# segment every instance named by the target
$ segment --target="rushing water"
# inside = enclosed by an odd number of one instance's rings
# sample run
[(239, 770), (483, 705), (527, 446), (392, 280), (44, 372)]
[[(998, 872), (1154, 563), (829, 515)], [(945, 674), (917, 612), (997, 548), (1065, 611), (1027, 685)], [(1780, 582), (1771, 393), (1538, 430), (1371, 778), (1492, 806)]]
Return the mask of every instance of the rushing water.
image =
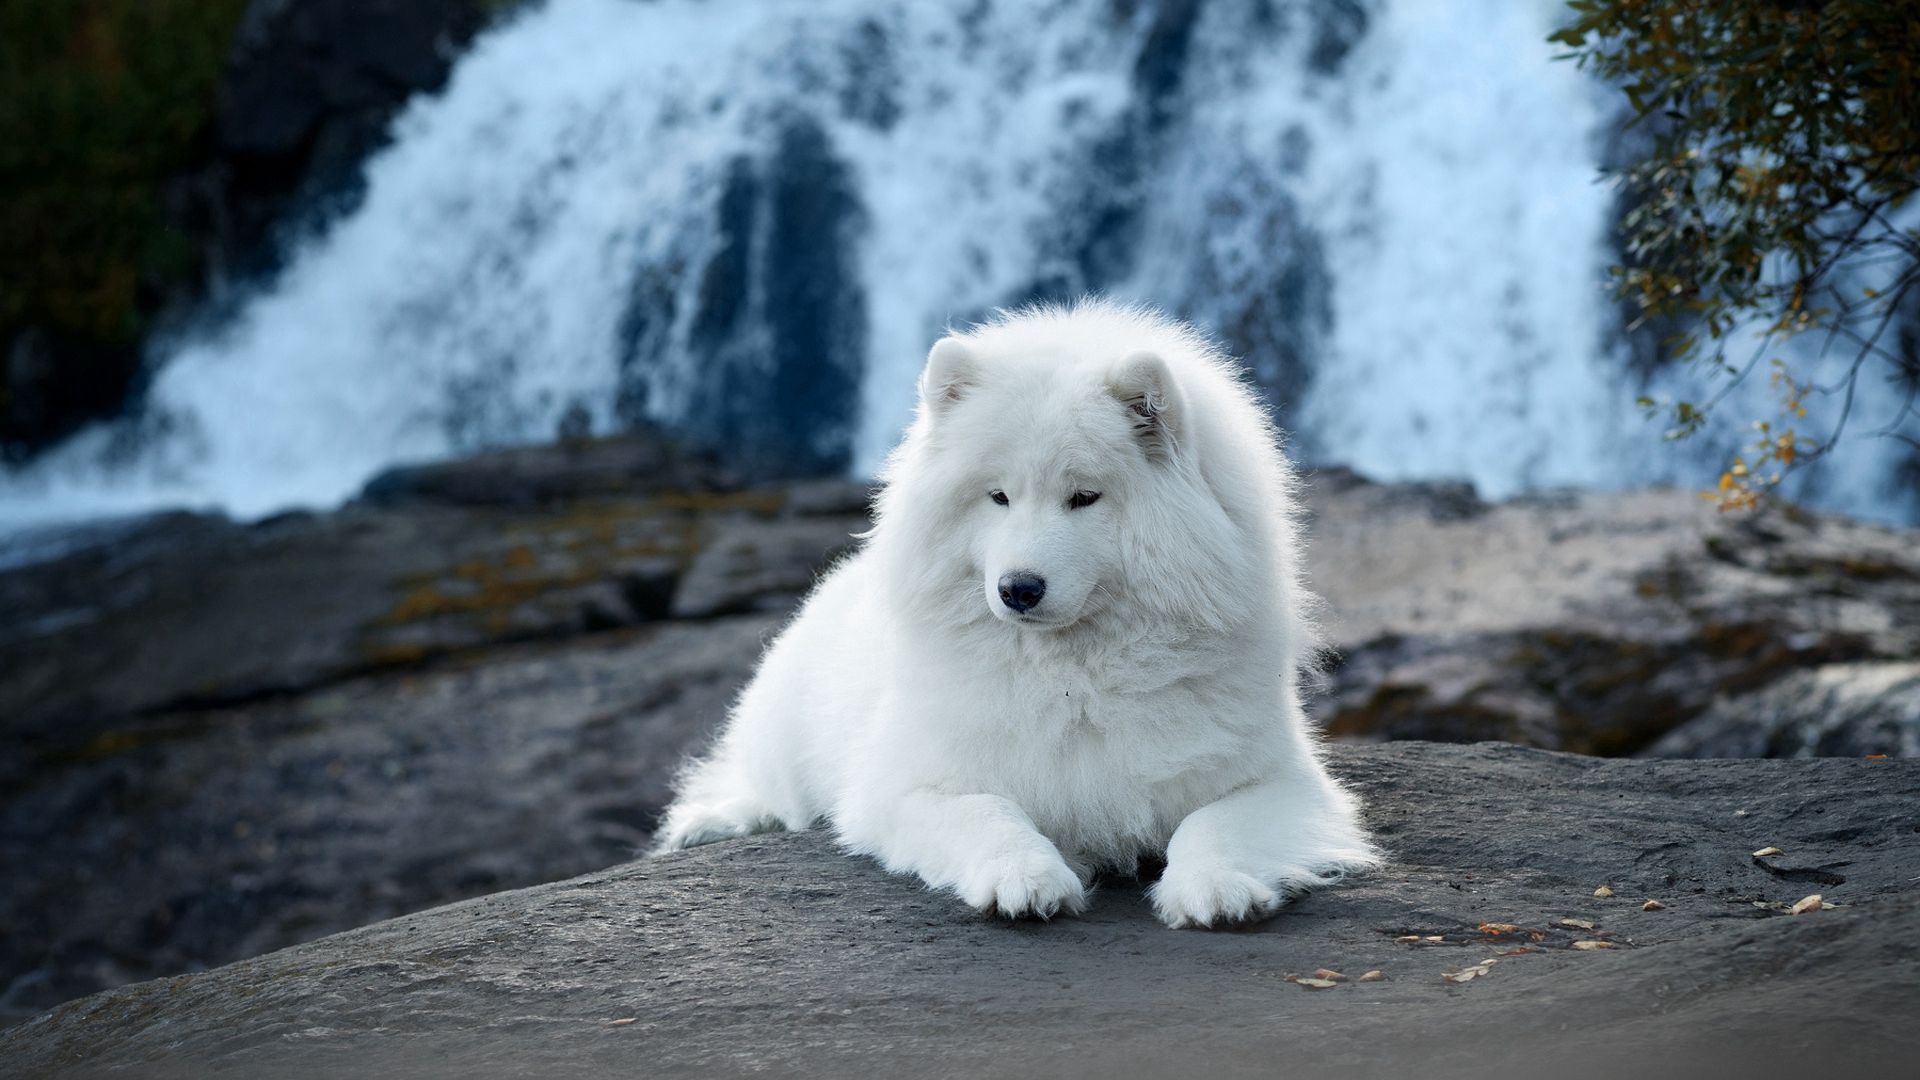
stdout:
[[(93, 428), (0, 483), (0, 521), (76, 518), (184, 503), (248, 515), (339, 503), (384, 465), (552, 436), (562, 425), (608, 432), (642, 417), (665, 422), (761, 467), (866, 472), (883, 456), (908, 416), (918, 364), (941, 329), (1004, 305), (1097, 291), (1146, 300), (1201, 321), (1248, 361), (1307, 460), (1348, 464), (1379, 478), (1468, 477), (1490, 496), (1561, 485), (1613, 486), (1706, 476), (1703, 452), (1679, 458), (1638, 415), (1615, 310), (1603, 291), (1614, 198), (1596, 171), (1617, 117), (1615, 95), (1560, 60), (1545, 40), (1562, 7), (1544, 0), (1205, 2), (1198, 0), (728, 0), (549, 0), (478, 41), (440, 96), (416, 102), (398, 121), (393, 145), (370, 161), (362, 204), (292, 251), (284, 271), (226, 317), (157, 347), (158, 375), (139, 415)], [(1873, 467), (1823, 487), (1828, 504), (1872, 512), (1881, 494)]]

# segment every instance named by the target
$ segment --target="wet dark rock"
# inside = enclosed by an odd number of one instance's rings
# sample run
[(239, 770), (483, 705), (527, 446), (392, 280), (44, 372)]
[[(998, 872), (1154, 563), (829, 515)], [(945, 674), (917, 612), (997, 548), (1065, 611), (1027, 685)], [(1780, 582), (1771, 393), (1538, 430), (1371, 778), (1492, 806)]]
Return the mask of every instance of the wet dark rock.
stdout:
[(763, 616), (650, 626), (600, 634), (583, 643), (496, 648), (417, 671), (361, 676), (306, 693), (235, 706), (120, 718), (84, 744), (46, 749), (7, 770), (0, 787), (0, 973), (0, 1024), (17, 1022), (58, 1002), (129, 981), (199, 970), (452, 900), (563, 878), (629, 860), (648, 839), (681, 756), (704, 739), (742, 683), (772, 622)]
[(1312, 42), (1309, 49), (1308, 61), (1311, 68), (1321, 75), (1332, 75), (1337, 73), (1348, 55), (1364, 36), (1369, 26), (1368, 10), (1357, 0), (1312, 0), (1309, 6), (1312, 28)]
[[(1653, 762), (1583, 758), (1500, 745), (1335, 747), (1331, 764), (1358, 786), (1391, 860), (1383, 869), (1294, 903), (1272, 920), (1233, 932), (1169, 931), (1154, 920), (1137, 881), (1106, 881), (1084, 917), (1014, 922), (978, 917), (954, 900), (837, 851), (819, 832), (757, 836), (406, 916), (208, 972), (132, 985), (67, 1005), (0, 1035), (0, 1050), (14, 1075), (55, 1077), (134, 1067), (143, 1075), (849, 1075), (885, 1059), (889, 1075), (1267, 1075), (1279, 1061), (1290, 1071), (1389, 1076), (1890, 1075), (1920, 1050), (1920, 908), (1911, 879), (1920, 871), (1920, 764), (1908, 761)], [(1845, 866), (1843, 885), (1781, 880), (1748, 854), (1775, 844), (1805, 863)], [(1323, 991), (1287, 981), (1324, 967), (1346, 977)], [(1817, 890), (1832, 907), (1797, 916), (1784, 910)], [(1443, 977), (1479, 965), (1486, 974), (1461, 983)]]
[(259, 268), (274, 260), (266, 244), (290, 214), (334, 214), (358, 197), (360, 166), (369, 153), (385, 144), (390, 123), (413, 95), (441, 88), (456, 57), (488, 20), (490, 5), (483, 0), (254, 0), (237, 34), (222, 81), (211, 163), (185, 186), (192, 194), (199, 229), (209, 237), (216, 267)]
[(1463, 485), (1374, 485), (1338, 469), (1315, 478), (1310, 578), (1329, 603), (1328, 633), (1339, 654), (1328, 695), (1316, 708), (1332, 735), (1359, 738), (1500, 739), (1548, 748), (1607, 754), (1634, 753), (1727, 698), (1755, 692), (1788, 676), (1835, 663), (1920, 659), (1920, 533), (1792, 510), (1756, 518), (1722, 515), (1689, 491), (1559, 495), (1484, 505)]
[(894, 47), (884, 27), (871, 18), (860, 23), (840, 49), (841, 59), (845, 69), (845, 80), (839, 90), (839, 104), (843, 115), (866, 124), (880, 132), (890, 131), (902, 112), (898, 98), (901, 79)]
[(782, 611), (796, 607), (828, 564), (858, 546), (843, 516), (767, 518), (743, 515), (716, 526), (712, 538), (690, 565), (673, 598), (670, 614), (676, 618), (700, 618), (753, 611)]
[[(853, 178), (816, 118), (797, 112), (782, 119), (774, 150), (764, 161), (746, 157), (734, 160), (717, 209), (715, 251), (699, 274), (698, 307), (692, 314), (683, 344), (696, 378), (692, 400), (677, 426), (727, 459), (761, 476), (817, 476), (844, 472), (851, 463), (853, 431), (866, 350), (866, 293), (858, 271), (857, 242), (867, 222)], [(632, 380), (671, 358), (671, 300), (653, 285), (661, 278), (655, 268), (641, 269), (624, 323), (630, 354), (623, 364)]]
[(1667, 733), (1644, 751), (1646, 756), (1687, 758), (1920, 756), (1920, 664), (1908, 662), (1831, 664), (1788, 676), (1767, 688), (1717, 701), (1707, 712)]
[[(23, 542), (0, 575), (0, 729), (27, 754), (63, 753), (89, 743), (120, 718), (193, 703), (214, 704), (303, 689), (350, 675), (504, 642), (564, 637), (656, 620), (674, 609), (706, 615), (790, 606), (818, 568), (867, 526), (865, 485), (828, 480), (796, 485), (794, 507), (784, 486), (743, 487), (706, 459), (648, 435), (486, 453), (463, 462), (397, 470), (374, 480), (366, 499), (332, 515), (287, 515), (250, 526), (186, 513)], [(730, 538), (715, 561), (702, 556), (721, 534)], [(764, 565), (740, 560), (764, 550)]]
[[(1304, 219), (1287, 182), (1265, 163), (1248, 162), (1231, 189), (1208, 203), (1206, 226), (1198, 238), (1195, 284), (1181, 314), (1216, 329), (1231, 353), (1242, 358), (1283, 423), (1306, 394), (1332, 323), (1332, 283), (1320, 235)], [(1307, 151), (1304, 131), (1289, 143), (1302, 160)], [(1262, 252), (1261, 260), (1248, 261), (1242, 253), (1249, 250)]]
[(81, 427), (87, 420), (115, 411), (140, 380), (140, 355), (136, 344), (98, 342), (33, 324), (9, 336), (0, 333), (0, 466), (24, 461)]
[[(455, 60), (482, 27), (516, 0), (252, 0), (235, 31), (222, 71), (173, 75), (193, 80), (220, 75), (217, 100), (202, 115), (168, 115), (168, 126), (185, 124), (172, 166), (128, 161), (126, 169), (174, 168), (175, 172), (146, 178), (170, 229), (132, 246), (146, 254), (114, 271), (139, 275), (135, 308), (123, 311), (109, 300), (78, 323), (70, 312), (60, 326), (11, 323), (0, 331), (0, 465), (27, 462), (88, 423), (131, 411), (151, 380), (147, 343), (129, 336), (127, 319), (140, 323), (142, 335), (169, 337), (190, 321), (212, 313), (245, 295), (235, 284), (278, 268), (289, 244), (354, 207), (363, 192), (362, 164), (388, 141), (391, 122), (414, 96), (442, 88)], [(192, 258), (176, 248), (183, 236), (198, 250)], [(39, 93), (68, 93), (49, 83)], [(72, 253), (44, 255), (59, 262)]]
[(671, 490), (732, 490), (744, 486), (740, 478), (719, 464), (713, 454), (700, 452), (657, 429), (644, 429), (609, 438), (564, 440), (556, 444), (493, 450), (455, 461), (389, 469), (367, 483), (360, 498), (365, 502), (388, 507), (412, 503), (463, 506), (513, 506), (550, 505), (578, 499), (631, 497)]
[(651, 831), (676, 763), (726, 711), (780, 613), (796, 603), (822, 567), (868, 526), (869, 485), (836, 479), (746, 487), (707, 457), (658, 436), (644, 434), (488, 452), (464, 461), (395, 470), (373, 481), (363, 499), (334, 514), (292, 513), (247, 526), (216, 515), (176, 513), (14, 535), (0, 555), (0, 916), (0, 1024), (109, 985), (212, 966), (449, 900), (566, 877), (628, 859)]

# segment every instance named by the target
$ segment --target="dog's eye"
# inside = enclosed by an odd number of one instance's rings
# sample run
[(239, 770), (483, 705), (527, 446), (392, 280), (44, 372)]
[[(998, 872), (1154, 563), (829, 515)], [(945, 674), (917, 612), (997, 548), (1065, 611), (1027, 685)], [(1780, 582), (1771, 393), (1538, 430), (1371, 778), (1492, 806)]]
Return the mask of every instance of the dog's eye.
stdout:
[(1081, 490), (1075, 492), (1071, 497), (1068, 504), (1070, 509), (1078, 509), (1094, 504), (1101, 496), (1101, 492)]
[(989, 491), (989, 496), (992, 501), (998, 505), (1005, 506), (1009, 505), (1009, 501), (1004, 491), (997, 489)]

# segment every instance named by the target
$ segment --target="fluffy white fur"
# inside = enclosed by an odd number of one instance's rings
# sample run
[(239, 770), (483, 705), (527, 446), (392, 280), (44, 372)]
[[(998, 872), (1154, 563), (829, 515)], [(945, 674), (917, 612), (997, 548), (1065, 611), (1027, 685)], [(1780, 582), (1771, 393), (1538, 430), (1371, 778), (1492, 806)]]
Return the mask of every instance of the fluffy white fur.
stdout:
[[(1265, 415), (1224, 357), (1189, 329), (1140, 310), (1094, 302), (1022, 312), (937, 342), (922, 377), (917, 418), (884, 469), (876, 523), (862, 550), (832, 570), (768, 651), (711, 754), (689, 767), (659, 835), (660, 852), (751, 833), (831, 822), (845, 846), (987, 911), (1044, 916), (1081, 910), (1095, 869), (1132, 870), (1141, 855), (1165, 855), (1165, 871), (1149, 895), (1168, 926), (1207, 926), (1264, 917), (1294, 895), (1376, 862), (1352, 798), (1323, 769), (1298, 699), (1315, 647), (1291, 500), (1292, 476)], [(1044, 596), (1023, 614), (1000, 594), (1007, 576), (1044, 578)]]

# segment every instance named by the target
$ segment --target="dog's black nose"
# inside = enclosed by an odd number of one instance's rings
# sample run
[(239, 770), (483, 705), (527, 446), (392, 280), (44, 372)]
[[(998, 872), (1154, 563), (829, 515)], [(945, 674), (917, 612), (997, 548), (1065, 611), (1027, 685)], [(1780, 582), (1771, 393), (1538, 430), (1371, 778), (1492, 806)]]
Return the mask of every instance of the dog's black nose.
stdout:
[(1034, 573), (1014, 572), (1002, 576), (998, 584), (999, 595), (1002, 601), (1008, 608), (1017, 613), (1024, 613), (1038, 605), (1044, 596), (1046, 587), (1044, 579)]

